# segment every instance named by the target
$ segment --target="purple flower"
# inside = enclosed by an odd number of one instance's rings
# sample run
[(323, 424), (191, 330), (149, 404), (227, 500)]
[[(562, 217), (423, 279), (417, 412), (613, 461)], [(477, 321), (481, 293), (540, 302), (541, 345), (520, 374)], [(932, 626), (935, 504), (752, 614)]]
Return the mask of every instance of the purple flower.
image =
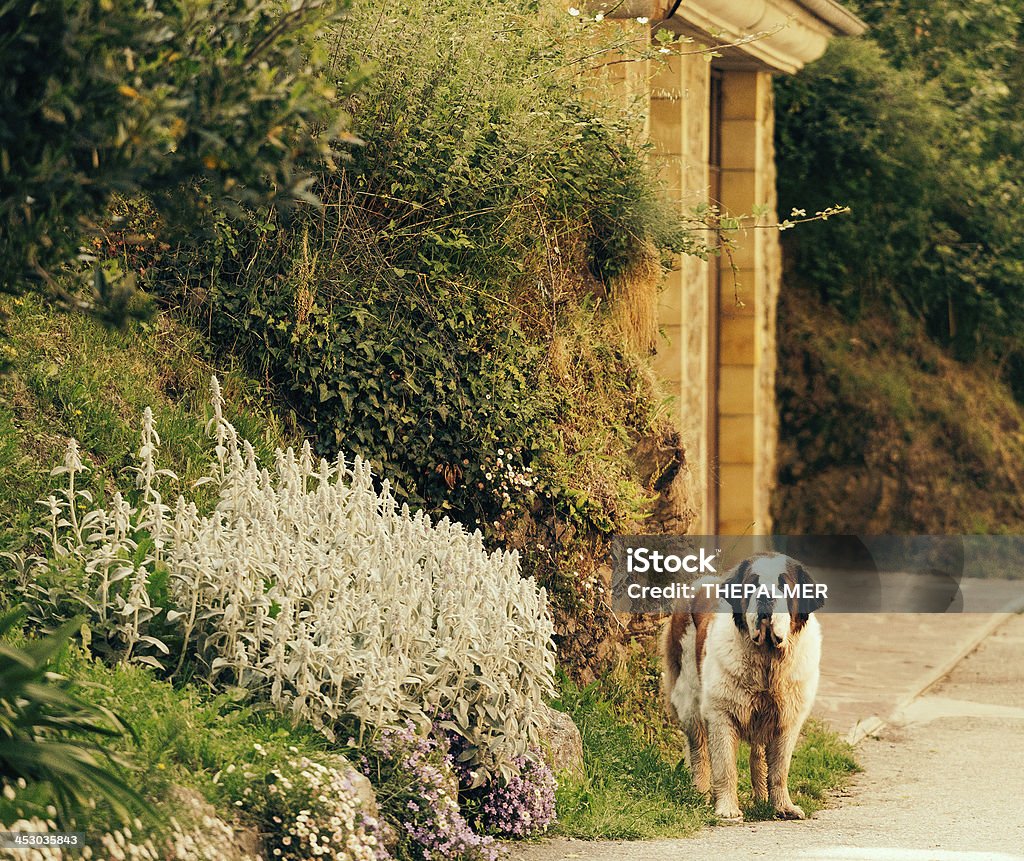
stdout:
[[(394, 805), (390, 809), (393, 820), (401, 822), (404, 833), (398, 835), (406, 845), (409, 854), (427, 861), (438, 858), (466, 861), (497, 861), (498, 849), (493, 837), (480, 835), (474, 832), (460, 810), (458, 803), (458, 785), (450, 753), (435, 738), (416, 734), (414, 723), (408, 722), (405, 727), (383, 730), (370, 758), (376, 759), (374, 775), (389, 774), (386, 790), (378, 793), (378, 799)], [(369, 774), (370, 768), (368, 763), (363, 770)]]

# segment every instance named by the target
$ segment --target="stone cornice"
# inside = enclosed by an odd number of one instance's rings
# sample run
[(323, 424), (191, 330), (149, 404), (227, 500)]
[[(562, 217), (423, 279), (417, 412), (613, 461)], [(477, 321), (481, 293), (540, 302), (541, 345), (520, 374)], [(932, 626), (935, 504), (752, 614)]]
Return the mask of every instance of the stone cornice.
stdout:
[(663, 22), (670, 27), (676, 22), (713, 36), (715, 40), (725, 44), (736, 42), (757, 34), (765, 34), (722, 52), (726, 59), (741, 63), (745, 60), (781, 72), (794, 73), (823, 54), (830, 38), (836, 35), (856, 35), (866, 30), (866, 25), (855, 16), (831, 0), (707, 0), (683, 0), (671, 18)]
[(610, 17), (648, 17), (653, 25), (665, 26), (715, 44), (729, 45), (759, 34), (765, 34), (735, 46), (723, 49), (722, 65), (744, 66), (793, 73), (823, 54), (831, 36), (858, 35), (866, 30), (866, 24), (834, 0), (682, 0), (678, 4), (671, 0), (605, 0), (597, 5), (606, 7)]

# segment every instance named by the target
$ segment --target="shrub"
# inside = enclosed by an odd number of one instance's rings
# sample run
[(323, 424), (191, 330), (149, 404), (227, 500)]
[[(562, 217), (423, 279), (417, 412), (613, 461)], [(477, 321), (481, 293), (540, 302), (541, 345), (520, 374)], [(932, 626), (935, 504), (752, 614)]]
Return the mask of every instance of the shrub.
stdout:
[(244, 764), (240, 769), (231, 764), (221, 780), (232, 788), (236, 804), (259, 822), (265, 848), (271, 857), (301, 861), (316, 856), (332, 861), (385, 861), (390, 858), (385, 846), (384, 834), (376, 818), (364, 809), (352, 780), (352, 768), (345, 763), (322, 762), (296, 755), (283, 764), (268, 771), (253, 764)]
[(934, 284), (914, 276), (926, 266), (924, 256), (934, 229), (933, 221), (939, 190), (935, 184), (948, 117), (935, 105), (935, 90), (924, 85), (919, 75), (896, 69), (877, 46), (867, 41), (837, 40), (824, 58), (778, 88), (777, 107), (780, 211), (796, 206), (816, 210), (839, 199), (852, 207), (850, 216), (808, 226), (787, 236), (787, 248), (799, 274), (851, 317), (896, 286), (907, 303), (916, 306), (935, 302)]
[(787, 249), (796, 277), (852, 319), (868, 308), (896, 309), (924, 322), (932, 339), (952, 347), (959, 359), (1021, 353), (1024, 303), (1020, 288), (1024, 273), (1024, 219), (1012, 202), (1021, 198), (1021, 106), (1016, 94), (1020, 72), (1016, 13), (997, 1), (966, 11), (961, 3), (904, 1), (894, 4), (865, 0), (860, 4), (880, 28), (864, 39), (834, 41), (822, 59), (777, 86), (777, 141), (780, 207), (820, 208), (839, 199), (853, 208), (851, 216), (787, 235)]
[[(59, 291), (54, 279), (62, 264), (73, 263), (85, 232), (102, 218), (113, 193), (145, 191), (159, 211), (180, 220), (206, 199), (255, 200), (309, 198), (303, 163), (328, 156), (343, 127), (341, 114), (333, 107), (334, 90), (317, 77), (324, 52), (311, 49), (313, 36), (337, 20), (343, 5), (304, 0), (285, 5), (274, 0), (185, 0), (176, 3), (68, 0), (14, 0), (0, 8), (0, 53), (5, 59), (0, 93), (0, 290), (17, 293), (34, 281)], [(117, 319), (130, 309), (131, 289), (114, 289), (97, 273), (95, 298), (104, 300), (103, 312)], [(75, 305), (83, 299), (61, 294)]]
[(396, 503), (385, 480), (379, 492), (366, 462), (314, 461), (310, 447), (278, 452), (272, 471), (260, 467), (254, 451), (225, 419), (219, 387), (214, 379), (210, 432), (215, 438), (215, 456), (205, 480), (218, 496), (214, 511), (203, 515), (183, 496), (173, 509), (163, 501), (156, 461), (158, 442), (148, 410), (144, 418), (134, 503), (118, 492), (108, 506), (79, 515), (75, 478), (84, 468), (72, 440), (66, 464), (54, 472), (67, 476), (68, 488), (49, 499), (52, 558), (44, 604), (88, 610), (121, 658), (171, 664), (167, 639), (177, 637), (178, 668), (192, 652), (213, 682), (244, 687), (331, 736), (338, 721), (353, 716), (366, 726), (383, 727), (411, 719), (425, 726), (440, 711), (451, 711), (453, 724), (483, 770), (512, 774), (512, 762), (537, 740), (542, 698), (551, 692), (554, 658), (544, 590), (521, 576), (516, 553), (486, 551), (481, 536), (445, 519), (437, 523)]

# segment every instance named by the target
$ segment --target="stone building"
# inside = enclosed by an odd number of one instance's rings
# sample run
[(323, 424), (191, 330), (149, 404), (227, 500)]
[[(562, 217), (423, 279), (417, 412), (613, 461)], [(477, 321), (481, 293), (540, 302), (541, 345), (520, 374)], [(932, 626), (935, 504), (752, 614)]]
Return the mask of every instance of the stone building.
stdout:
[[(755, 206), (768, 205), (760, 224), (776, 224), (772, 76), (793, 73), (823, 54), (831, 37), (863, 33), (865, 24), (833, 0), (612, 0), (604, 3), (607, 18), (645, 38), (664, 28), (696, 41), (675, 46), (664, 64), (625, 63), (608, 67), (618, 87), (647, 100), (648, 134), (669, 193), (688, 211), (702, 201), (717, 202), (725, 213), (750, 214)], [(702, 534), (765, 534), (771, 530), (769, 503), (775, 475), (776, 410), (774, 397), (776, 304), (782, 272), (778, 229), (749, 226), (737, 232), (732, 260), (682, 257), (660, 296), (658, 323), (665, 337), (659, 338), (655, 367), (675, 398), (676, 416), (695, 483), (693, 504), (702, 515), (690, 531)], [(710, 61), (701, 46), (720, 46)]]

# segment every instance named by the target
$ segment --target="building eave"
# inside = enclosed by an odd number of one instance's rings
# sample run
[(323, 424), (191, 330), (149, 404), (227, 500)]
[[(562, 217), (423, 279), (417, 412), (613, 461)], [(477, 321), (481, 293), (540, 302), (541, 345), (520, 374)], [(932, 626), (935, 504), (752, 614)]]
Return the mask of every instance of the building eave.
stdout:
[(722, 46), (719, 65), (756, 68), (793, 74), (822, 55), (830, 39), (837, 36), (857, 36), (868, 28), (862, 20), (834, 0), (668, 0), (606, 0), (603, 4), (614, 17), (647, 16), (653, 25), (668, 28), (713, 46)]
[(667, 26), (707, 34), (713, 39), (712, 43), (727, 46), (722, 49), (723, 64), (760, 66), (769, 70), (792, 74), (822, 55), (832, 37), (858, 35), (866, 30), (866, 24), (833, 0), (751, 0), (741, 3), (730, 0), (683, 0), (672, 17), (663, 23)]

